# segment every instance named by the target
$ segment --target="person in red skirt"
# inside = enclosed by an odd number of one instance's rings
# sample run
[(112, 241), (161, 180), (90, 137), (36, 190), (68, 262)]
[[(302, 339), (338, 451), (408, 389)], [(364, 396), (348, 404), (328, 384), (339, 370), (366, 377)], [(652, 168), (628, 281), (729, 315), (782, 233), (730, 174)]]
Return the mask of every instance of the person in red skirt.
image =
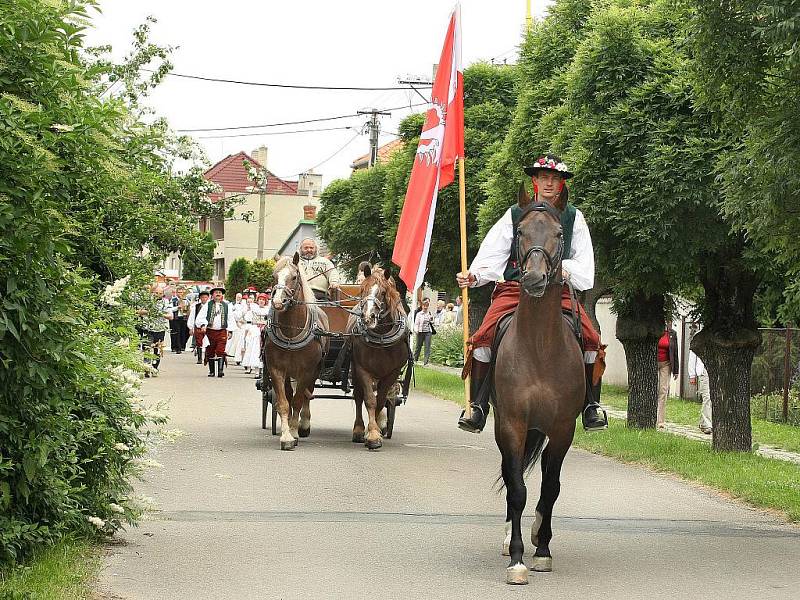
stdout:
[[(517, 262), (515, 238), (519, 216), (523, 207), (516, 205), (508, 209), (501, 219), (490, 229), (468, 271), (459, 273), (456, 278), (460, 287), (474, 287), (495, 283), (491, 304), (480, 327), (469, 340), (466, 372), (471, 374), (471, 415), (468, 419), (463, 413), (458, 424), (461, 429), (473, 433), (480, 433), (485, 425), (489, 408), (489, 385), (485, 385), (490, 369), (491, 351), (497, 323), (505, 315), (515, 311), (520, 297), (520, 270)], [(572, 300), (566, 280), (570, 281), (576, 291), (590, 290), (594, 284), (594, 256), (590, 233), (582, 212), (568, 202), (568, 191), (565, 182), (574, 175), (559, 157), (548, 154), (537, 159), (532, 166), (525, 167), (525, 173), (532, 177), (535, 197), (533, 201), (548, 202), (562, 211), (561, 218), (564, 246), (562, 268), (565, 281), (562, 297), (562, 305), (565, 310), (571, 310)], [(582, 416), (583, 425), (586, 430), (598, 430), (607, 428), (607, 418), (600, 408), (596, 390), (595, 361), (601, 348), (599, 335), (595, 330), (584, 309), (579, 307), (583, 340), (587, 395)]]
[(215, 377), (215, 363), (217, 367), (217, 377), (223, 377), (226, 357), (225, 346), (232, 334), (234, 327), (233, 311), (229, 302), (224, 300), (225, 289), (221, 287), (216, 287), (211, 290), (212, 298), (198, 314), (195, 320), (195, 328), (200, 330), (208, 338), (205, 360), (209, 367), (209, 377)]
[(205, 331), (196, 327), (196, 320), (198, 315), (203, 309), (209, 301), (210, 293), (208, 290), (201, 290), (198, 295), (198, 301), (193, 304), (187, 321), (187, 326), (191, 335), (195, 338), (195, 350), (197, 357), (197, 364), (203, 364), (203, 343), (205, 336)]

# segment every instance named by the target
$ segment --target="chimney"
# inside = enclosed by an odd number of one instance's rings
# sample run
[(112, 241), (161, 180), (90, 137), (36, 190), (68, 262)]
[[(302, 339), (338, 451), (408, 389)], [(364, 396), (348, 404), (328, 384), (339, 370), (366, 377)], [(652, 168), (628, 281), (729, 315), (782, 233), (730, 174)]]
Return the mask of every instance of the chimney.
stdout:
[(316, 220), (316, 215), (317, 207), (313, 204), (310, 203), (303, 206), (304, 216), (304, 220), (312, 220), (310, 221)]
[(263, 168), (267, 169), (267, 164), (268, 150), (266, 146), (262, 145), (252, 151), (251, 155)]

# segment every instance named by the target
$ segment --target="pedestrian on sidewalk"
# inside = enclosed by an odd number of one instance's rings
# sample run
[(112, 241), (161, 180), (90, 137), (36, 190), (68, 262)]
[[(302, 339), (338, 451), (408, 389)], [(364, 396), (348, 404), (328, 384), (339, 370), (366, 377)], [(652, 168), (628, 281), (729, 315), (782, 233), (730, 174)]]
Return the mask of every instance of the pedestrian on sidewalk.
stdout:
[(695, 353), (690, 350), (688, 362), (688, 371), (690, 384), (697, 385), (697, 392), (701, 397), (702, 401), (699, 426), (700, 431), (705, 434), (712, 434), (712, 407), (710, 395), (710, 390), (708, 374), (703, 362)]
[(426, 297), (422, 302), (422, 306), (415, 318), (414, 331), (416, 334), (416, 345), (414, 355), (414, 360), (418, 363), (423, 344), (425, 349), (423, 365), (428, 365), (431, 346), (431, 337), (434, 331), (433, 324), (434, 317), (430, 312), (430, 302)]
[(224, 300), (225, 288), (217, 287), (211, 290), (212, 300), (206, 304), (206, 309), (197, 316), (194, 327), (199, 327), (206, 335), (208, 342), (205, 360), (209, 367), (209, 377), (215, 377), (215, 364), (218, 369), (216, 375), (220, 378), (224, 376), (224, 369), (226, 358), (225, 347), (232, 334), (234, 328), (233, 311), (229, 303)]
[(663, 429), (665, 421), (666, 403), (669, 395), (670, 381), (670, 374), (673, 379), (677, 380), (679, 369), (679, 363), (677, 334), (673, 328), (670, 321), (665, 322), (665, 329), (661, 337), (658, 342), (657, 354), (658, 366), (658, 394), (657, 417), (656, 426)]

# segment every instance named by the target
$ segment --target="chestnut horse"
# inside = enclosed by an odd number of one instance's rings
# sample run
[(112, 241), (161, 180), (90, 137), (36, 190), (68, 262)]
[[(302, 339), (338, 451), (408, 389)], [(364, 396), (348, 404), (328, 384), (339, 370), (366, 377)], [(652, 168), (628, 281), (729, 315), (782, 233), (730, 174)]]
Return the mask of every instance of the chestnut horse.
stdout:
[[(396, 384), (401, 370), (409, 361), (407, 317), (389, 270), (373, 269), (367, 265), (364, 272), (365, 277), (360, 290), (360, 316), (351, 319), (347, 329), (352, 333), (352, 354), (355, 412), (352, 442), (364, 443), (369, 450), (376, 450), (382, 446), (383, 431), (386, 425), (386, 412), (387, 394)], [(368, 416), (368, 426), (366, 440), (362, 412), (362, 403), (366, 404)]]
[[(274, 269), (276, 283), (273, 289), (270, 303), (271, 309), (262, 335), (264, 363), (274, 390), (274, 406), (281, 418), (281, 450), (292, 450), (298, 445), (298, 437), (307, 437), (310, 433), (310, 402), (328, 345), (329, 339), (315, 334), (319, 331), (328, 329), (328, 318), (316, 304), (315, 297), (299, 266), (299, 254), (295, 253), (293, 258), (284, 257), (279, 260)], [(295, 380), (295, 387), (293, 391), (291, 381)], [(291, 413), (289, 402), (291, 396)]]
[(540, 202), (527, 205), (520, 216), (516, 240), (522, 278), (519, 305), (509, 327), (498, 348), (494, 377), (495, 438), (502, 457), (501, 476), (507, 491), (507, 525), (503, 553), (511, 557), (507, 572), (507, 584), (527, 584), (528, 570), (523, 561), (521, 518), (526, 502), (525, 472), (541, 457), (542, 481), (531, 538), (536, 550), (532, 565), (534, 571), (552, 571), (552, 559), (549, 546), (552, 536), (551, 522), (552, 510), (560, 491), (560, 469), (574, 437), (576, 419), (584, 406), (585, 380), (582, 353), (571, 327), (562, 316), (561, 299), (563, 280), (562, 270), (563, 238), (559, 209), (548, 203)]

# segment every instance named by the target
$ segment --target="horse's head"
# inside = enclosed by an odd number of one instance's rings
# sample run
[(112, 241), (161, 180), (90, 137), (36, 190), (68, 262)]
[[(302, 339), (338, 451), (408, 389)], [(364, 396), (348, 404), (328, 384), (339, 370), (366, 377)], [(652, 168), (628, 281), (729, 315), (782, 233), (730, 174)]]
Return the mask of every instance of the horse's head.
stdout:
[(384, 322), (389, 318), (394, 319), (397, 314), (400, 301), (400, 295), (396, 288), (389, 269), (382, 269), (365, 266), (364, 271), (365, 278), (361, 285), (360, 296), (361, 320), (368, 329), (374, 329), (379, 323)]
[(274, 269), (276, 285), (273, 288), (271, 299), (271, 304), (275, 311), (279, 312), (289, 308), (293, 302), (300, 298), (303, 284), (299, 266), (299, 254), (296, 252), (293, 258), (283, 257), (277, 263)]
[(561, 215), (559, 210), (547, 202), (539, 202), (527, 205), (521, 214), (517, 233), (516, 248), (521, 276), (521, 286), (523, 291), (534, 297), (541, 297), (549, 284), (561, 282), (561, 266), (564, 247), (563, 232), (560, 219)]

